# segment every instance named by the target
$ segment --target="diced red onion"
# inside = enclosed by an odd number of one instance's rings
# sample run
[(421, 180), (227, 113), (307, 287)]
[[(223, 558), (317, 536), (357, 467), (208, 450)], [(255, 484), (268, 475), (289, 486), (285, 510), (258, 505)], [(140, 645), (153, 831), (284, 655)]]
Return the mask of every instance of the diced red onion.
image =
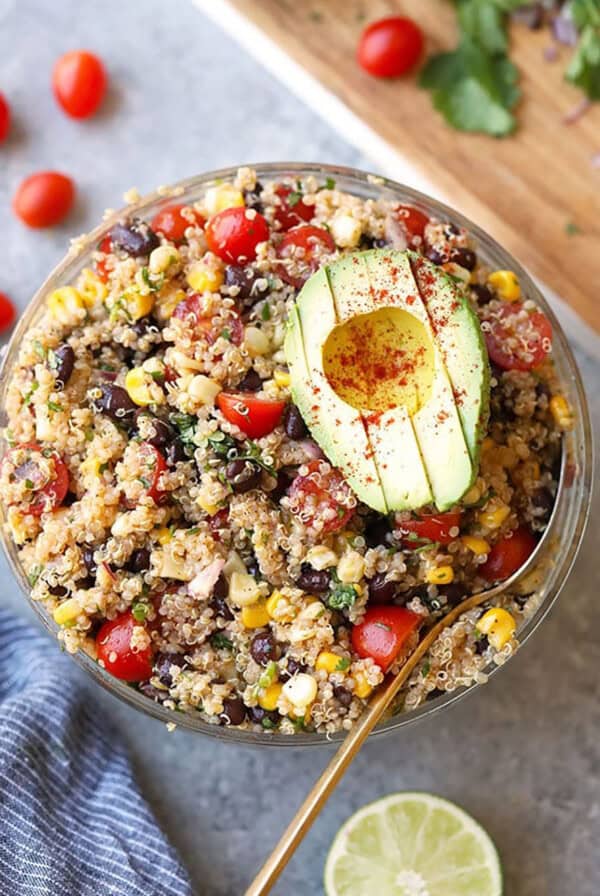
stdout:
[(193, 578), (189, 583), (188, 588), (190, 594), (197, 599), (206, 599), (211, 596), (214, 587), (223, 569), (226, 561), (222, 558), (218, 558), (213, 561)]
[(393, 212), (386, 216), (384, 230), (385, 237), (393, 249), (402, 251), (408, 248), (406, 231), (396, 216)]
[(318, 459), (322, 459), (324, 456), (318, 444), (313, 439), (304, 439), (297, 442), (299, 448), (303, 451), (307, 458), (313, 460)]

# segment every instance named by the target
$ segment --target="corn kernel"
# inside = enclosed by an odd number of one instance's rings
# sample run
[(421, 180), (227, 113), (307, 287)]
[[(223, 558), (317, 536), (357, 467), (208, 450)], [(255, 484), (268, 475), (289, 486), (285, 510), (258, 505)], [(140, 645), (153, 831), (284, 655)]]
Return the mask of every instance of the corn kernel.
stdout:
[(187, 388), (191, 397), (203, 405), (213, 405), (217, 395), (221, 392), (222, 388), (220, 384), (204, 375), (198, 374), (192, 378)]
[(286, 600), (283, 594), (276, 590), (271, 595), (266, 602), (267, 611), (272, 619), (280, 622), (289, 621), (295, 617), (296, 613), (295, 608), (289, 605), (282, 607), (282, 604), (286, 605)]
[(282, 689), (284, 695), (296, 709), (304, 710), (313, 702), (317, 695), (318, 688), (317, 683), (314, 677), (306, 673), (297, 673), (284, 684)]
[(209, 188), (206, 192), (204, 200), (204, 206), (209, 215), (214, 215), (229, 208), (236, 207), (241, 207), (245, 205), (244, 198), (242, 192), (230, 184), (225, 183)]
[(70, 598), (55, 608), (53, 615), (54, 623), (62, 626), (74, 622), (81, 613), (81, 606), (77, 598)]
[(172, 540), (173, 536), (172, 530), (168, 527), (162, 527), (155, 531), (156, 538), (161, 545), (166, 545)]
[(445, 565), (437, 567), (430, 570), (426, 573), (426, 579), (430, 584), (441, 585), (450, 584), (454, 578), (454, 572), (452, 566), (448, 565)]
[(278, 387), (283, 388), (289, 387), (291, 380), (290, 374), (287, 372), (279, 370), (275, 370), (273, 374), (273, 378), (275, 382)]
[(139, 406), (146, 406), (151, 404), (154, 400), (148, 380), (148, 374), (140, 367), (129, 370), (125, 379), (125, 388), (130, 398)]
[(485, 539), (467, 535), (462, 537), (462, 544), (477, 556), (482, 556), (488, 554), (490, 550), (490, 545)]
[(338, 558), (334, 551), (323, 545), (317, 545), (309, 549), (306, 556), (306, 562), (311, 565), (314, 569), (321, 571), (329, 567), (335, 566), (338, 562)]
[(149, 256), (148, 265), (150, 273), (155, 274), (160, 274), (164, 273), (174, 264), (178, 262), (180, 258), (178, 250), (172, 246), (162, 245), (154, 249)]
[(338, 577), (342, 583), (347, 584), (357, 583), (362, 578), (365, 568), (365, 562), (363, 556), (356, 551), (351, 550), (344, 554), (339, 561), (337, 568), (337, 573)]
[(101, 280), (93, 270), (89, 268), (85, 268), (81, 273), (78, 283), (78, 290), (86, 307), (90, 308), (102, 301), (106, 298), (108, 291), (106, 284)]
[(170, 287), (160, 291), (155, 303), (155, 316), (162, 322), (168, 320), (172, 315), (175, 309), (179, 303), (185, 300), (186, 295), (183, 289)]
[(214, 516), (220, 509), (219, 505), (209, 503), (200, 497), (199, 496), (196, 500), (201, 509), (210, 516)]
[(223, 284), (224, 280), (223, 272), (221, 269), (208, 267), (201, 262), (197, 262), (188, 269), (186, 276), (187, 283), (196, 293), (202, 293), (206, 291), (213, 292), (217, 292)]
[(258, 698), (258, 702), (261, 708), (268, 711), (274, 711), (277, 707), (278, 701), (282, 691), (282, 684), (278, 682), (274, 682), (266, 688)]
[(478, 519), (481, 525), (489, 529), (495, 529), (500, 527), (506, 520), (510, 514), (510, 509), (507, 505), (503, 503), (484, 510), (479, 514)]
[(71, 325), (80, 322), (85, 316), (85, 303), (82, 296), (79, 291), (72, 287), (62, 287), (52, 292), (48, 298), (48, 308), (53, 317), (60, 323), (64, 325)]
[(349, 662), (339, 655), (331, 651), (322, 651), (318, 656), (315, 665), (315, 669), (325, 671), (330, 674), (334, 672), (344, 672)]
[(244, 344), (249, 354), (253, 357), (255, 357), (267, 354), (270, 348), (270, 343), (268, 338), (264, 332), (258, 328), (250, 326), (246, 328), (244, 338)]
[(155, 297), (154, 293), (142, 294), (135, 290), (131, 290), (125, 297), (127, 311), (134, 322), (148, 315), (153, 309), (155, 302)]
[(353, 676), (355, 681), (354, 694), (361, 699), (365, 699), (370, 695), (374, 688), (368, 682), (363, 672), (356, 672)]
[(521, 290), (519, 281), (517, 276), (514, 272), (506, 270), (499, 270), (490, 274), (488, 278), (488, 283), (493, 287), (503, 300), (510, 302), (517, 302), (521, 297)]
[(573, 413), (567, 400), (563, 395), (555, 395), (550, 399), (549, 406), (552, 416), (557, 426), (562, 430), (567, 430), (572, 428), (574, 423)]
[(250, 629), (259, 628), (268, 624), (270, 619), (266, 606), (266, 601), (257, 601), (251, 605), (242, 607), (241, 617), (244, 627)]
[[(243, 607), (249, 606), (257, 602), (260, 596), (260, 590), (258, 585), (254, 578), (247, 573), (234, 571), (231, 576), (229, 587), (229, 598), (236, 606)], [(268, 614), (265, 606), (264, 610), (268, 622)]]
[(495, 649), (500, 650), (510, 641), (514, 634), (516, 629), (516, 623), (513, 617), (509, 612), (502, 608), (496, 607), (485, 612), (476, 624), (476, 629), (482, 634), (487, 636), (490, 643)]

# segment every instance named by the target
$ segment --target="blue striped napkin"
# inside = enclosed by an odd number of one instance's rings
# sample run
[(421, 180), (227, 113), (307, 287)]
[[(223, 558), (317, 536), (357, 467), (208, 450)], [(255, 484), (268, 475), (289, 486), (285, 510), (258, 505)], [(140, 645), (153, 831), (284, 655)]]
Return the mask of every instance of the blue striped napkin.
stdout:
[(95, 704), (91, 706), (72, 676), (71, 660), (60, 653), (51, 641), (5, 611), (0, 609), (0, 895), (5, 896), (193, 896), (189, 880), (175, 852), (166, 839), (136, 785), (125, 748)]

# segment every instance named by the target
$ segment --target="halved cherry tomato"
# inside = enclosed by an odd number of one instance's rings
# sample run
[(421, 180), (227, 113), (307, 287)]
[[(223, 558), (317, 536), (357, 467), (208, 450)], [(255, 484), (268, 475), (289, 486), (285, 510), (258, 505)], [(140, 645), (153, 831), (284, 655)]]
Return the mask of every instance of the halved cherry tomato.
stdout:
[(220, 258), (231, 263), (245, 263), (255, 259), (258, 244), (269, 240), (269, 230), (268, 225), (264, 217), (254, 210), (243, 207), (235, 207), (226, 209), (210, 218), (205, 229), (206, 240), (209, 249)]
[[(10, 462), (15, 468), (12, 476), (19, 481), (28, 480), (32, 499), (26, 508), (26, 512), (38, 516), (47, 511), (52, 511), (61, 505), (67, 493), (69, 485), (69, 474), (67, 466), (58, 454), (36, 443), (26, 443), (15, 446), (8, 451), (1, 463)], [(48, 482), (43, 471), (42, 460), (52, 458), (55, 472)]]
[(178, 304), (173, 312), (172, 317), (185, 321), (194, 331), (198, 337), (206, 340), (209, 345), (213, 344), (219, 336), (223, 335), (235, 345), (240, 345), (244, 337), (244, 325), (236, 311), (230, 311), (227, 318), (226, 324), (220, 324), (217, 329), (212, 315), (206, 313), (206, 307), (203, 297), (197, 294), (192, 294)]
[(423, 52), (424, 40), (422, 31), (411, 19), (400, 16), (394, 16), (381, 19), (370, 24), (362, 32), (358, 46), (357, 56), (360, 66), (370, 74), (377, 77), (388, 78), (398, 77), (407, 73), (416, 65)]
[(53, 70), (52, 85), (55, 96), (59, 104), (68, 115), (74, 118), (80, 119), (89, 117), (94, 114), (102, 101), (106, 92), (107, 80), (105, 69), (100, 59), (95, 55), (87, 51), (70, 51), (58, 59)]
[(547, 317), (540, 311), (527, 312), (523, 303), (507, 303), (498, 308), (490, 309), (485, 319), (484, 334), (487, 347), (490, 358), (496, 365), (504, 370), (514, 370), (527, 371), (537, 367), (542, 363), (552, 348), (552, 326)]
[(448, 544), (456, 538), (457, 534), (451, 534), (452, 530), (460, 528), (461, 512), (459, 510), (436, 514), (424, 515), (418, 518), (405, 520), (397, 524), (397, 530), (401, 533), (404, 548), (417, 547), (425, 542), (437, 542), (441, 544)]
[(142, 477), (147, 483), (146, 494), (157, 504), (161, 503), (165, 500), (166, 492), (158, 486), (161, 475), (167, 470), (166, 460), (158, 449), (148, 442), (140, 443), (139, 450), (142, 457), (143, 470)]
[(10, 124), (11, 118), (10, 107), (6, 99), (2, 93), (0, 93), (0, 144), (7, 137), (10, 129)]
[[(155, 216), (151, 223), (151, 227), (154, 232), (163, 234), (168, 239), (177, 243), (184, 239), (186, 229), (193, 225), (187, 217), (182, 216), (181, 210), (190, 206), (182, 205), (169, 205), (160, 210)], [(204, 226), (204, 218), (198, 213), (193, 210), (193, 216), (197, 225)]]
[(6, 294), (0, 292), (0, 333), (4, 332), (12, 326), (16, 317), (16, 310), (14, 304)]
[(49, 171), (34, 174), (22, 181), (13, 198), (13, 211), (26, 225), (32, 228), (42, 228), (54, 225), (63, 220), (71, 209), (75, 196), (75, 188), (72, 180), (59, 172)]
[(355, 508), (351, 502), (352, 494), (348, 485), (339, 471), (331, 467), (323, 472), (322, 467), (324, 462), (317, 459), (306, 464), (307, 474), (297, 474), (287, 491), (293, 512), (299, 515), (305, 525), (315, 527), (318, 522), (321, 533), (327, 533), (343, 529), (354, 514)]
[(537, 544), (535, 537), (522, 525), (510, 535), (502, 539), (492, 546), (486, 561), (479, 569), (479, 573), (490, 582), (506, 580), (524, 565), (533, 552)]
[(423, 240), (425, 228), (429, 222), (429, 217), (425, 214), (412, 206), (404, 205), (399, 205), (396, 210), (397, 218), (406, 233), (409, 245), (413, 247), (420, 246)]
[(391, 606), (368, 607), (361, 623), (353, 627), (351, 636), (353, 649), (362, 658), (371, 658), (381, 667), (384, 672), (388, 670), (400, 654), (409, 637), (418, 629), (422, 621), (422, 617), (403, 607)]
[(292, 228), (286, 233), (279, 247), (279, 257), (284, 258), (295, 257), (299, 270), (298, 274), (294, 275), (290, 274), (285, 265), (278, 265), (277, 271), (283, 280), (296, 288), (300, 288), (312, 273), (318, 269), (322, 255), (333, 253), (336, 248), (334, 240), (328, 231), (321, 227), (307, 224)]
[(131, 682), (145, 681), (151, 677), (153, 662), (153, 650), (151, 645), (139, 650), (134, 650), (131, 645), (134, 628), (140, 625), (134, 618), (131, 611), (126, 611), (113, 620), (107, 621), (100, 628), (96, 636), (97, 657), (102, 666), (115, 677), (121, 680)]
[(276, 206), (275, 214), (275, 218), (280, 224), (282, 230), (287, 230), (298, 225), (311, 220), (314, 214), (314, 206), (305, 204), (300, 194), (289, 186), (284, 185), (280, 185), (275, 188), (275, 192), (279, 199), (280, 204)]
[(231, 423), (237, 426), (251, 439), (260, 438), (271, 432), (279, 423), (286, 405), (286, 401), (263, 399), (249, 393), (240, 393), (234, 394), (221, 392), (217, 397), (217, 404), (226, 419)]
[[(109, 272), (106, 266), (106, 258), (97, 260), (93, 263), (98, 276), (103, 282), (107, 282), (109, 277)], [(98, 244), (97, 251), (101, 252), (105, 254), (110, 254), (112, 251), (112, 243), (110, 235), (106, 235)]]

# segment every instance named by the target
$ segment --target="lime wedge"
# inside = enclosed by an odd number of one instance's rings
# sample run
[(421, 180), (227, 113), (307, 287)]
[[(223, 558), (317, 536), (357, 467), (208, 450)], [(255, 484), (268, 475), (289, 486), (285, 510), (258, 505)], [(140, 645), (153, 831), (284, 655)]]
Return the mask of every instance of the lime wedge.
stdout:
[(336, 835), (328, 856), (325, 869), (325, 888), (327, 896), (502, 896), (502, 875), (498, 854), (489, 836), (475, 820), (455, 804), (434, 795), (416, 792), (393, 794), (365, 806), (349, 818)]

